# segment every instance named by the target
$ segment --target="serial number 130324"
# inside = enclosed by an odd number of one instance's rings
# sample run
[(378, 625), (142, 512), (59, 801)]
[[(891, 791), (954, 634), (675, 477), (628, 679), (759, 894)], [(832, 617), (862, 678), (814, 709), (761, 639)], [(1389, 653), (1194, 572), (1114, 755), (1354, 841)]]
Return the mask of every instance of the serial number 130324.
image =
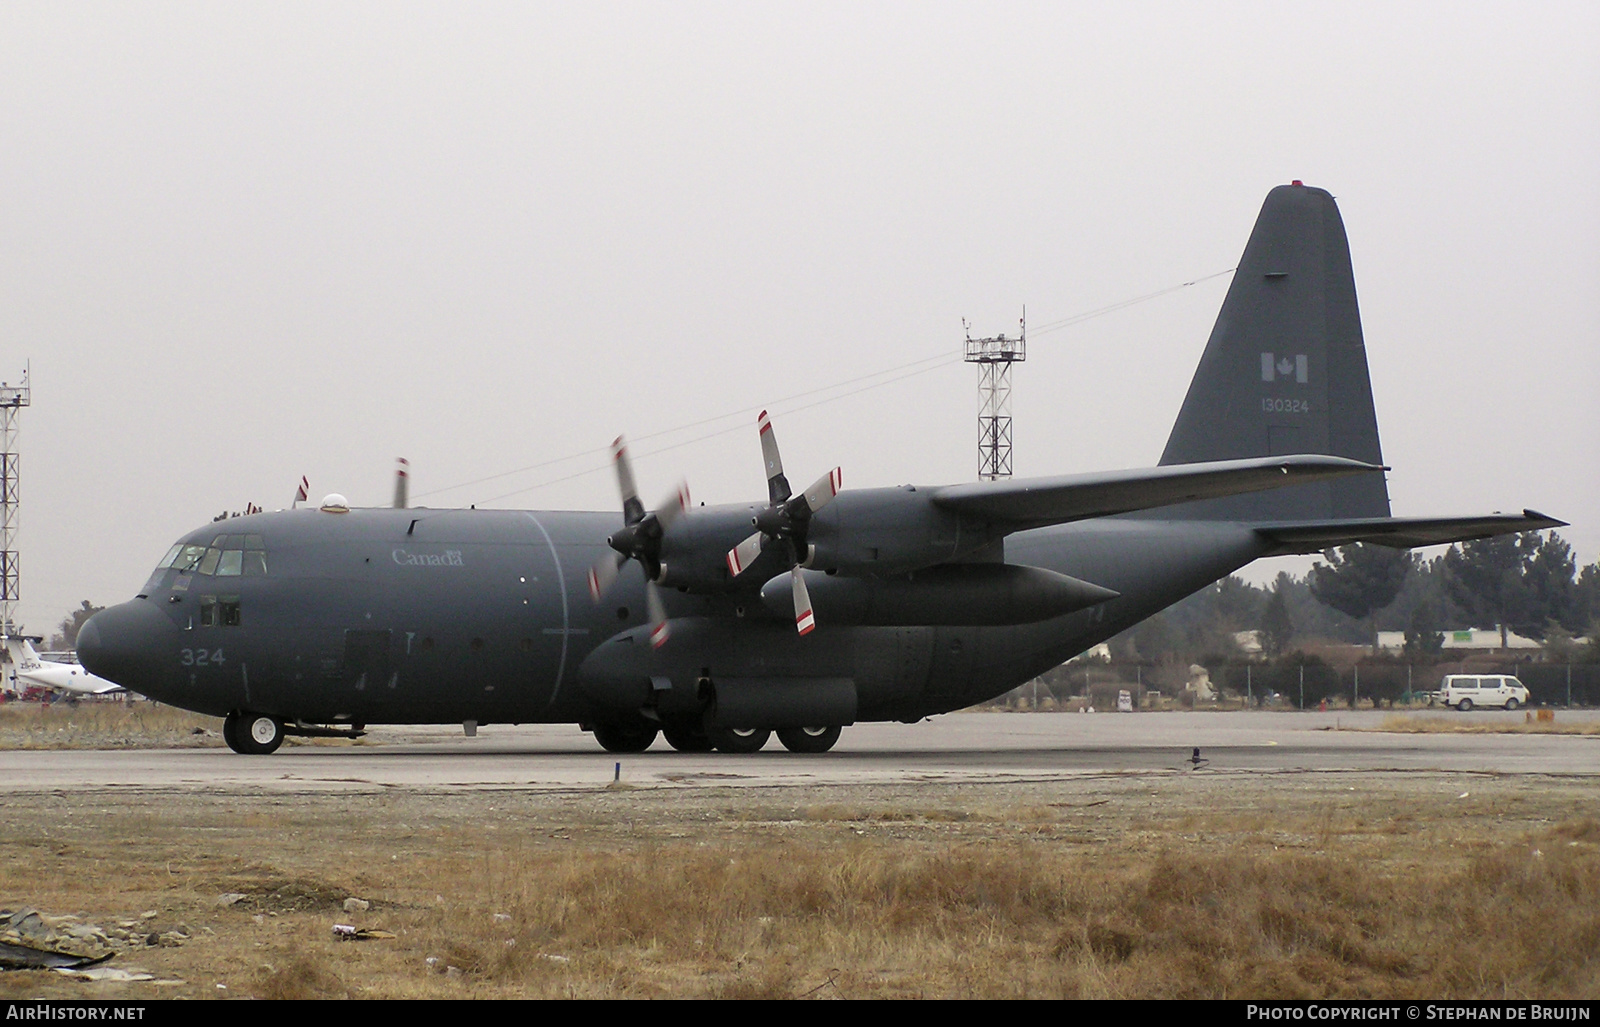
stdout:
[(1311, 413), (1311, 403), (1307, 400), (1264, 397), (1261, 401), (1261, 408), (1263, 412), (1278, 413)]

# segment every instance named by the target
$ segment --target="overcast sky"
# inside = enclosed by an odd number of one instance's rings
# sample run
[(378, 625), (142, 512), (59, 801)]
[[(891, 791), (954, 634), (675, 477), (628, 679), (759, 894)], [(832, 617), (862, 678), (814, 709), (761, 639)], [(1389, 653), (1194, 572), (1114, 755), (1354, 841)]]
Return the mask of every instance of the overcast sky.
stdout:
[[(388, 503), (394, 457), (409, 457), (419, 504), (615, 509), (604, 446), (627, 432), (647, 502), (686, 476), (698, 502), (764, 498), (754, 414), (769, 405), (796, 486), (841, 463), (846, 487), (972, 480), (976, 471), (976, 370), (956, 361), (965, 316), (982, 335), (1059, 320), (1234, 267), (1267, 190), (1297, 177), (1337, 195), (1350, 239), (1395, 514), (1471, 514), (1533, 507), (1563, 519), (1584, 563), (1600, 558), (1600, 11), (1588, 4), (775, 4), (26, 4), (0, 5), (0, 378), (33, 361), (33, 407), (21, 414), (21, 622), (44, 633), (84, 597), (101, 604), (129, 599), (173, 539), (226, 509), (287, 506), (300, 477), (363, 506)], [(1069, 328), (1036, 336), (1015, 375), (1016, 471), (1027, 476), (1153, 464), (1158, 458), (1229, 281), (1225, 275)], [(923, 372), (864, 391), (844, 381), (893, 368)]]

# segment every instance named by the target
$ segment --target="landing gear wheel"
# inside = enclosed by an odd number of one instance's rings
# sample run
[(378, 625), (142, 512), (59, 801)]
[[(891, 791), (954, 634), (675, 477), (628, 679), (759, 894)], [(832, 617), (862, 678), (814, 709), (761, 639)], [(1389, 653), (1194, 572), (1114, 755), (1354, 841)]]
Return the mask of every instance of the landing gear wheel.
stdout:
[(658, 732), (655, 727), (642, 724), (597, 724), (593, 731), (596, 740), (606, 751), (614, 753), (639, 753), (645, 751), (655, 740)]
[(268, 715), (237, 711), (229, 714), (224, 723), (224, 738), (235, 752), (247, 755), (266, 755), (274, 752), (281, 746), (285, 733), (282, 721)]
[(777, 732), (779, 739), (785, 748), (794, 753), (813, 754), (828, 752), (839, 739), (841, 732), (840, 726), (781, 729)]
[(1461, 698), (1457, 705), (1457, 710), (1460, 712), (1468, 712), (1473, 708), (1473, 704), (1471, 700), (1467, 698)]
[(1515, 711), (1519, 706), (1519, 702), (1515, 697), (1508, 699), (1505, 708), (1509, 711)]
[(662, 734), (675, 751), (690, 753), (703, 753), (713, 751), (714, 745), (704, 729), (689, 723), (675, 722), (664, 724)]
[(706, 734), (717, 751), (724, 753), (755, 753), (762, 749), (770, 739), (771, 731), (767, 729), (745, 728), (730, 728), (708, 727)]

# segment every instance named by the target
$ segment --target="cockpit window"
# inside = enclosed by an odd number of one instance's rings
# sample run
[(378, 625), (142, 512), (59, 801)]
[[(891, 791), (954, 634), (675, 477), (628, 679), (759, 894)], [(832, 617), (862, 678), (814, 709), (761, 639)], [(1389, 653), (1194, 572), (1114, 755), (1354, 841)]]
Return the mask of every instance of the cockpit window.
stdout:
[(174, 568), (181, 574), (215, 575), (219, 577), (262, 576), (267, 575), (267, 555), (262, 537), (258, 534), (217, 535), (210, 546), (177, 544), (171, 548), (156, 569), (157, 573)]
[(171, 559), (170, 565), (181, 572), (193, 572), (198, 566), (204, 556), (206, 550), (204, 546), (196, 545), (184, 545)]

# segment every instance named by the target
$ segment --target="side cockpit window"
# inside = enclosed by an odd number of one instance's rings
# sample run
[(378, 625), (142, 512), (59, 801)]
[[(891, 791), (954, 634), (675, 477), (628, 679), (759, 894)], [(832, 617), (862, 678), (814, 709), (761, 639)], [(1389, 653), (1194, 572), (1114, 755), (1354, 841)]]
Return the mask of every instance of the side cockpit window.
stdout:
[(203, 595), (200, 599), (200, 626), (205, 627), (215, 626), (220, 627), (240, 626), (242, 622), (240, 598), (236, 596), (217, 596)]

